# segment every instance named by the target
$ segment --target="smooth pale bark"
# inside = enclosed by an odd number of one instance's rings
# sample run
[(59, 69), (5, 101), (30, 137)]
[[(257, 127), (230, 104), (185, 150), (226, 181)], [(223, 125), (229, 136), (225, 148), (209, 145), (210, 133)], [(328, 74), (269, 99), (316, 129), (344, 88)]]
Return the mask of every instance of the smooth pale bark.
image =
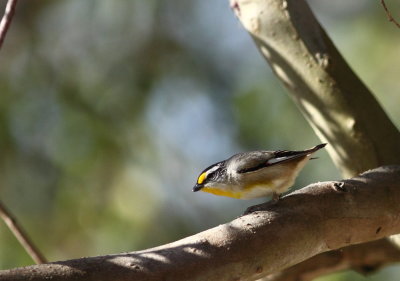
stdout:
[(382, 239), (380, 240), (353, 246), (346, 247), (340, 250), (325, 252), (300, 263), (283, 271), (272, 274), (260, 280), (265, 281), (311, 281), (320, 276), (344, 270), (351, 268), (364, 275), (374, 272), (384, 266), (395, 263), (400, 262), (400, 249), (396, 247), (386, 239)]
[(111, 280), (115, 281), (130, 280), (142, 281), (159, 280), (189, 281), (214, 280), (255, 280), (296, 264), (320, 253), (350, 245), (376, 240), (400, 231), (400, 166), (390, 166), (372, 170), (358, 177), (340, 182), (325, 182), (313, 184), (286, 196), (276, 203), (261, 205), (260, 210), (244, 216), (230, 222), (175, 242), (152, 249), (136, 252), (58, 262), (0, 271), (0, 280), (14, 281), (19, 280)]
[(289, 94), (320, 138), (325, 142), (329, 143), (327, 149), (335, 164), (342, 172), (343, 177), (352, 177), (366, 170), (384, 165), (395, 164), (400, 164), (400, 134), (366, 86), (356, 75), (342, 57), (314, 16), (305, 0), (232, 0), (231, 4), (238, 18), (254, 40), (261, 53), (269, 63), (275, 73), (288, 89)]
[[(283, 83), (288, 90), (289, 94), (319, 137), (325, 142), (329, 143), (327, 149), (335, 164), (344, 177), (354, 176), (361, 172), (378, 166), (392, 164), (400, 164), (400, 133), (390, 120), (373, 95), (347, 64), (313, 14), (305, 0), (231, 0), (231, 5), (240, 21), (253, 38), (258, 48), (277, 76)], [(392, 240), (395, 245), (393, 251), (398, 250), (400, 238), (398, 237)], [(292, 272), (297, 270), (301, 271), (305, 268), (300, 263), (299, 268), (293, 268)], [(366, 248), (361, 245), (360, 251), (366, 252)], [(352, 268), (350, 262), (347, 268)], [(323, 269), (319, 274), (324, 274)], [(318, 271), (314, 268), (313, 273)]]
[[(0, 280), (190, 280), (253, 280), (289, 267), (320, 253), (354, 244), (367, 242), (400, 232), (399, 211), (399, 167), (377, 169), (361, 177), (346, 181), (344, 186), (331, 182), (315, 184), (289, 195), (275, 205), (267, 205), (265, 210), (247, 215), (220, 226), (170, 244), (139, 252), (73, 260), (1, 271)], [(275, 72), (289, 89), (292, 97), (321, 138), (331, 144), (328, 151), (344, 175), (355, 175), (362, 171), (385, 164), (399, 164), (400, 146), (399, 133), (369, 91), (350, 69), (313, 16), (304, 0), (281, 1), (261, 0), (239, 0), (232, 3), (239, 18), (253, 37), (262, 54), (267, 58)]]

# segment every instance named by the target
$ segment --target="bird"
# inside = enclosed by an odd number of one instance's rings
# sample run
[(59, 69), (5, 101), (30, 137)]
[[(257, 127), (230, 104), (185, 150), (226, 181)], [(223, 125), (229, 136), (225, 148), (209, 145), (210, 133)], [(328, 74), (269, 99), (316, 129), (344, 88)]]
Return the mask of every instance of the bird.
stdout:
[(236, 154), (225, 160), (216, 163), (208, 167), (201, 172), (193, 189), (193, 192), (201, 191), (211, 193), (215, 195), (230, 197), (238, 199), (251, 199), (263, 197), (272, 196), (273, 201), (279, 200), (281, 194), (287, 191), (293, 185), (298, 174), (310, 159), (315, 159), (310, 156), (327, 145), (323, 143), (309, 149), (298, 151), (281, 150), (273, 151), (266, 151), (260, 150), (240, 153)]

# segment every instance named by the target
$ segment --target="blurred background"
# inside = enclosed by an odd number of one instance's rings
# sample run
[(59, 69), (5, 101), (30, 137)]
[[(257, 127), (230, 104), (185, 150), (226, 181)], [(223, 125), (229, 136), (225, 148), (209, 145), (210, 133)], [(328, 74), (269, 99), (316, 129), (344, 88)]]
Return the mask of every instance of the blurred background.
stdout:
[[(50, 261), (144, 249), (173, 241), (226, 222), (239, 216), (248, 206), (258, 204), (258, 200), (244, 201), (191, 192), (199, 172), (209, 165), (241, 151), (264, 149), (305, 149), (321, 142), (317, 138), (260, 55), (246, 32), (235, 18), (227, 0), (168, 1), (146, 0), (113, 1), (103, 0), (48, 0), (44, 1), (20, 1), (0, 56), (0, 198), (14, 213), (45, 255)], [(312, 0), (311, 6), (347, 60), (375, 94), (396, 125), (400, 125), (398, 78), (400, 70), (400, 30), (388, 21), (379, 1)], [(4, 269), (33, 263), (3, 223), (0, 222), (0, 268)], [(341, 178), (326, 152), (322, 150), (317, 161), (308, 163), (294, 187), (301, 187), (315, 181), (333, 180)], [(367, 278), (352, 272), (339, 273), (317, 280), (397, 280), (400, 268), (393, 266)], [(400, 20), (400, 3), (387, 0), (391, 13)], [(6, 2), (2, 0), (1, 12)]]

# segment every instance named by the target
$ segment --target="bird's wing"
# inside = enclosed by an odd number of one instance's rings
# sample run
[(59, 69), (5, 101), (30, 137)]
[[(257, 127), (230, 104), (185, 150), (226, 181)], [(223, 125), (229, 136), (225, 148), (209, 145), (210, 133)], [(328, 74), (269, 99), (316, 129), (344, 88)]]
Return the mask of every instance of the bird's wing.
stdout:
[(321, 144), (307, 150), (297, 151), (280, 150), (276, 151), (256, 151), (244, 153), (237, 154), (231, 157), (228, 161), (234, 161), (231, 163), (235, 163), (237, 173), (244, 173), (251, 172), (259, 170), (259, 169), (289, 161), (310, 155), (315, 152), (324, 147), (327, 144)]
[(235, 170), (239, 173), (243, 173), (252, 172), (262, 168), (268, 166), (270, 161), (275, 158), (274, 157), (274, 152), (270, 151), (255, 151), (253, 152), (243, 153), (235, 155), (228, 160), (228, 161), (232, 161), (233, 164), (234, 162)]
[(307, 151), (274, 151), (276, 152), (268, 151), (259, 151), (246, 156), (246, 160), (244, 159), (239, 159), (236, 169), (238, 173), (247, 173), (256, 171), (263, 168), (289, 161), (311, 154)]

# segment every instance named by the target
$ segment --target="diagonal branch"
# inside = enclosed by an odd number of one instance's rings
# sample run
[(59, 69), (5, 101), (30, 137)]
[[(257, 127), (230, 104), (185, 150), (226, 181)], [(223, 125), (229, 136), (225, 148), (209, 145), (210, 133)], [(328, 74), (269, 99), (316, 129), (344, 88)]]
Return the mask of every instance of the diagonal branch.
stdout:
[[(26, 233), (18, 223), (16, 219), (6, 207), (0, 201), (0, 216), (4, 221), (14, 235), (26, 251), (37, 264), (44, 263), (47, 261), (30, 239)], [(6, 5), (5, 12), (1, 20), (0, 25), (0, 49), (3, 44), (8, 30), (14, 15), (17, 2), (17, 0), (9, 0)]]
[(18, 223), (16, 219), (7, 209), (0, 201), (0, 216), (20, 243), (22, 246), (34, 261), (35, 263), (39, 264), (48, 262), (46, 260), (39, 250), (34, 244), (26, 233)]
[[(330, 145), (327, 149), (335, 164), (345, 177), (354, 176), (361, 172), (378, 166), (392, 164), (400, 164), (400, 133), (394, 125), (366, 86), (357, 76), (343, 58), (315, 17), (305, 0), (231, 0), (231, 6), (234, 10), (238, 18), (253, 38), (261, 53), (271, 66), (273, 70), (288, 90), (289, 94), (299, 108), (319, 137)], [(292, 268), (290, 272), (305, 270), (301, 263)], [(364, 246), (360, 244), (360, 251), (366, 252)], [(312, 273), (317, 272), (317, 268), (313, 268)], [(319, 274), (324, 274), (322, 269)], [(286, 272), (281, 272), (282, 277)], [(393, 251), (397, 250), (393, 245)], [(375, 249), (371, 248), (371, 254)]]
[(115, 281), (132, 280), (148, 281), (163, 280), (185, 281), (220, 280), (255, 280), (298, 263), (318, 254), (331, 250), (379, 239), (400, 232), (400, 166), (388, 166), (375, 169), (355, 178), (338, 182), (325, 182), (313, 184), (286, 196), (276, 203), (268, 203), (263, 206), (262, 210), (242, 216), (228, 223), (166, 245), (143, 251), (71, 260), (0, 271), (0, 280), (14, 281), (21, 280), (91, 280), (102, 281), (111, 280)]
[(2, 19), (0, 23), (0, 48), (2, 47), (5, 37), (11, 23), (15, 11), (16, 3), (17, 5), (17, 0), (9, 0), (7, 3), (5, 10), (5, 14), (4, 14)]
[(400, 24), (394, 19), (386, 5), (385, 1), (383, 0), (381, 0), (381, 3), (387, 15), (389, 21), (394, 23), (398, 28), (400, 28)]
[(236, 3), (231, 4), (235, 11), (238, 18), (254, 40), (261, 53), (288, 90), (289, 94), (322, 141), (329, 143), (327, 149), (336, 166), (342, 173), (343, 177), (352, 177), (366, 170), (385, 165), (400, 164), (400, 133), (391, 121), (367, 87), (357, 76), (343, 58), (315, 17), (305, 0), (232, 0)]

